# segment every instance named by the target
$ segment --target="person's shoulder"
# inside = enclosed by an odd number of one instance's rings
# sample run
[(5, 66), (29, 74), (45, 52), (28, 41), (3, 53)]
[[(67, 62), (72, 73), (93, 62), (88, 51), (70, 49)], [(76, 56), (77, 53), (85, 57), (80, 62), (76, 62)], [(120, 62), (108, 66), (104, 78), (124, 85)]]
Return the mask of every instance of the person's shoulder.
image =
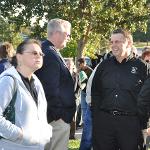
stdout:
[(132, 61), (134, 61), (134, 65), (141, 69), (142, 70), (146, 70), (144, 69), (149, 70), (150, 70), (150, 63), (148, 63), (140, 58), (136, 58)]
[(134, 58), (131, 60), (140, 65), (148, 65), (148, 63), (140, 58)]
[(0, 83), (2, 86), (3, 84), (5, 88), (5, 84), (12, 86), (14, 83), (16, 79), (14, 78), (16, 77), (12, 77), (14, 76), (7, 74), (3, 74), (5, 75), (1, 75), (0, 78)]
[(42, 42), (41, 45), (42, 50), (44, 53), (49, 52), (50, 52), (50, 51), (55, 49), (54, 46), (50, 41), (46, 40)]
[(101, 61), (100, 64), (103, 65), (111, 63), (116, 59), (114, 58), (116, 57), (112, 56), (110, 57), (109, 57)]
[(96, 71), (96, 72), (104, 69), (104, 68), (108, 68), (109, 66), (109, 68), (113, 66), (114, 64), (115, 59), (113, 55), (112, 57), (110, 57), (101, 61), (97, 66)]
[(50, 56), (52, 58), (56, 58), (57, 57), (57, 53), (54, 46), (52, 45), (50, 41), (46, 40), (42, 42), (42, 50), (44, 54), (45, 54), (44, 59), (48, 58), (49, 60)]
[(86, 68), (87, 70), (92, 71), (94, 70), (89, 66), (87, 64)]
[(0, 74), (8, 68), (10, 67), (10, 62), (6, 61), (1, 61), (0, 64)]
[(0, 68), (2, 68), (6, 65), (5, 64), (4, 62), (0, 62)]
[(41, 44), (42, 46), (46, 46), (50, 45), (50, 42), (47, 40), (45, 40), (41, 42)]

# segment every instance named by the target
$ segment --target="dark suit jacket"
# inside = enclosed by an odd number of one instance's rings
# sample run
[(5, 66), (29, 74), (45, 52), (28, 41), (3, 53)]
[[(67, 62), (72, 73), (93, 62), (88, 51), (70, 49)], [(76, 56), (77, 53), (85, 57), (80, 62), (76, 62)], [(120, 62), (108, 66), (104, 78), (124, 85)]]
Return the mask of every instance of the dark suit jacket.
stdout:
[(49, 41), (47, 40), (42, 43), (42, 49), (44, 54), (45, 54), (44, 58), (43, 67), (39, 70), (36, 73), (36, 74), (42, 83), (45, 93), (48, 105), (47, 112), (48, 123), (54, 120), (62, 119), (67, 123), (71, 123), (73, 117), (75, 112), (76, 107), (75, 100), (74, 89), (74, 85), (73, 80), (70, 73), (68, 69), (56, 51), (53, 44)]

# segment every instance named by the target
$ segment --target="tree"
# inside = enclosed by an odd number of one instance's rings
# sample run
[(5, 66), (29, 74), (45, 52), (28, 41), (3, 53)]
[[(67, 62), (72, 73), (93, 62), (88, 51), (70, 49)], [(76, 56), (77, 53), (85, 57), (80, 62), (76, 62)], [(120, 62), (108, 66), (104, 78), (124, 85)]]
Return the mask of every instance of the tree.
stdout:
[(135, 31), (133, 35), (135, 43), (136, 42), (147, 42), (147, 46), (148, 44), (148, 43), (150, 40), (150, 21), (149, 19), (147, 26), (147, 30), (144, 32), (138, 29)]
[(0, 42), (2, 42), (8, 39), (9, 31), (8, 32), (9, 26), (9, 24), (5, 22), (4, 18), (2, 17), (0, 17)]
[[(101, 0), (67, 0), (36, 0), (28, 1), (30, 0), (10, 1), (4, 0), (1, 7), (2, 14), (6, 17), (7, 16), (12, 19), (13, 18), (16, 22), (18, 18), (18, 22), (17, 25), (25, 24), (29, 27), (31, 23), (31, 19), (34, 15), (37, 19), (37, 21), (34, 32), (34, 36), (43, 34), (43, 31), (46, 31), (46, 23), (41, 30), (39, 26), (39, 21), (44, 17), (47, 21), (53, 18), (58, 17), (69, 20), (72, 24), (73, 28), (72, 33), (72, 39), (75, 39), (70, 43), (77, 43), (74, 47), (75, 52), (79, 58), (83, 55), (85, 49), (89, 48), (92, 42), (93, 47), (95, 46), (95, 50), (100, 48), (100, 43), (102, 39), (108, 38), (108, 36), (112, 30), (119, 27), (126, 28), (130, 29), (133, 33), (137, 28), (141, 30), (146, 30), (147, 21), (150, 13), (147, 4), (145, 0)], [(18, 8), (22, 10), (16, 15), (11, 15), (16, 12)], [(96, 39), (96, 45), (93, 44)]]
[(0, 42), (4, 42), (7, 41), (12, 43), (15, 49), (17, 45), (23, 40), (21, 36), (20, 37), (20, 33), (15, 31), (15, 24), (11, 23), (8, 23), (8, 22), (7, 18), (6, 20), (2, 17), (0, 17)]

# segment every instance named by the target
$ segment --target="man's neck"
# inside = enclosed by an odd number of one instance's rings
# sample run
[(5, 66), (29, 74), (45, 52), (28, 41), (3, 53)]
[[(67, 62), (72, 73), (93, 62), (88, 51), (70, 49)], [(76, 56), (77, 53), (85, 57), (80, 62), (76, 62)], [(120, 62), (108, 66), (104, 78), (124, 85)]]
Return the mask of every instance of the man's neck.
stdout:
[(46, 40), (50, 41), (52, 44), (53, 44), (56, 50), (59, 51), (60, 50), (57, 45), (58, 45), (56, 41), (54, 39), (50, 38)]
[(128, 48), (128, 51), (122, 56), (116, 57), (117, 61), (120, 63), (125, 59), (129, 57), (131, 53), (131, 48)]

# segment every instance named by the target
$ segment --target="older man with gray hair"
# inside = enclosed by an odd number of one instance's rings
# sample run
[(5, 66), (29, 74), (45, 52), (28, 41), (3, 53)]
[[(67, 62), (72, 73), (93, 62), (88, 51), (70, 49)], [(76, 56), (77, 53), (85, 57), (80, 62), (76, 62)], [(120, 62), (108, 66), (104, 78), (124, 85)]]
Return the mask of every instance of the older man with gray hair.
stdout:
[(67, 43), (70, 39), (71, 25), (68, 21), (60, 19), (56, 18), (58, 19), (53, 19), (49, 21), (47, 28), (47, 33), (48, 39), (43, 42), (42, 45), (42, 49), (44, 54), (45, 54), (43, 66), (40, 70), (36, 73), (43, 85), (45, 92), (48, 105), (47, 112), (47, 117), (48, 121), (53, 128), (53, 133), (52, 138), (48, 144), (46, 145), (45, 150), (66, 150), (68, 145), (70, 129), (70, 124), (73, 118), (75, 112), (76, 106), (75, 107), (74, 85), (73, 80), (64, 60), (59, 51), (61, 49), (65, 47)]

